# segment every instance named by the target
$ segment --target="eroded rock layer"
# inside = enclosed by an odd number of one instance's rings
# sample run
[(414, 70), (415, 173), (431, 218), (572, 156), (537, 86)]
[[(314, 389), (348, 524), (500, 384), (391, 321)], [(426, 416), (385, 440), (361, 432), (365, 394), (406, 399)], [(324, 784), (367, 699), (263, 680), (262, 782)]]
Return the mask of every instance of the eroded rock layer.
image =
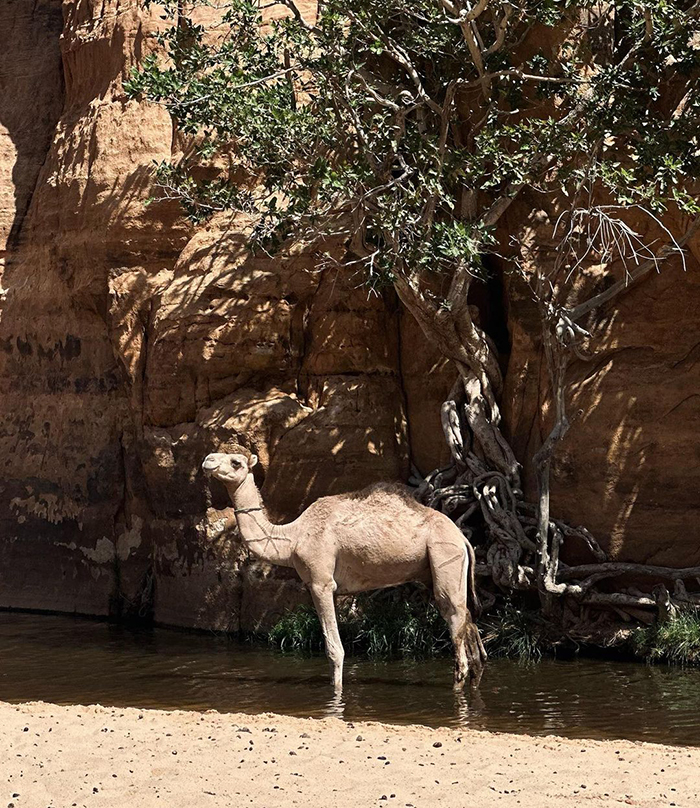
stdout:
[(14, 0), (0, 7), (3, 93), (0, 100), (2, 203), (0, 226), (5, 259), (0, 337), (2, 372), (0, 542), (0, 606), (147, 617), (168, 623), (221, 628), (253, 628), (301, 597), (297, 581), (247, 563), (226, 527), (230, 517), (224, 492), (208, 488), (198, 468), (206, 453), (240, 442), (260, 454), (263, 489), (274, 514), (290, 517), (318, 496), (408, 475), (411, 430), (419, 431), (417, 458), (425, 470), (440, 460), (439, 413), (422, 395), (427, 372), (437, 401), (450, 379), (435, 357), (416, 358), (421, 337), (390, 299), (369, 298), (349, 274), (318, 266), (317, 256), (302, 253), (277, 261), (250, 258), (244, 248), (245, 222), (217, 221), (195, 233), (173, 207), (147, 206), (153, 161), (169, 158), (175, 148), (171, 121), (160, 108), (127, 101), (121, 84), (147, 49), (156, 18), (118, 0)]

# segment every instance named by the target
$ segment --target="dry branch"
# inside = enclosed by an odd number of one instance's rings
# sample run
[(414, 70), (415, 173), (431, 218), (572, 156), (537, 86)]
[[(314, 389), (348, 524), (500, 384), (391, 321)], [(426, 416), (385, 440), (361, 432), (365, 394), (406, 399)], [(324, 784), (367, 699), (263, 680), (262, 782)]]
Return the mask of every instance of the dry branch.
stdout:
[(700, 227), (700, 213), (693, 221), (685, 234), (672, 245), (668, 245), (661, 249), (659, 253), (641, 264), (627, 276), (613, 284), (609, 288), (572, 309), (570, 315), (573, 320), (577, 320), (588, 313), (613, 299), (650, 273), (654, 269), (658, 269), (659, 263), (671, 255), (678, 252), (690, 240)]

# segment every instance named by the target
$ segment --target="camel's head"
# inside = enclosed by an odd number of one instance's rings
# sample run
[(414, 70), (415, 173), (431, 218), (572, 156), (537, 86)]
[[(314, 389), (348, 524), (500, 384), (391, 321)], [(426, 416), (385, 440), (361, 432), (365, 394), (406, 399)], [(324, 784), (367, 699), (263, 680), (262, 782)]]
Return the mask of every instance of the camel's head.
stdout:
[(244, 481), (251, 470), (257, 462), (257, 455), (248, 456), (238, 453), (211, 453), (203, 461), (202, 468), (206, 475), (215, 477), (228, 485), (232, 485), (238, 488)]

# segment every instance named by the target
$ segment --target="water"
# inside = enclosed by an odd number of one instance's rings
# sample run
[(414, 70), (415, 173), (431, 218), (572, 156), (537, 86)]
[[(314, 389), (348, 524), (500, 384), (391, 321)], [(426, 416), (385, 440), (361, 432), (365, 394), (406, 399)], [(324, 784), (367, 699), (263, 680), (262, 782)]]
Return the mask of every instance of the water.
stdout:
[(451, 660), (377, 662), (346, 659), (343, 701), (334, 700), (328, 681), (328, 667), (324, 657), (303, 658), (217, 636), (164, 630), (131, 630), (101, 622), (53, 616), (0, 613), (0, 700), (14, 702), (41, 700), (63, 704), (85, 704), (254, 713), (269, 711), (303, 717), (338, 716), (348, 721), (373, 720), (523, 733), (592, 738), (618, 738), (700, 746), (700, 670), (681, 670), (660, 666), (584, 659), (572, 661), (545, 660), (531, 666), (505, 660), (490, 660), (478, 691), (456, 699), (451, 688)]

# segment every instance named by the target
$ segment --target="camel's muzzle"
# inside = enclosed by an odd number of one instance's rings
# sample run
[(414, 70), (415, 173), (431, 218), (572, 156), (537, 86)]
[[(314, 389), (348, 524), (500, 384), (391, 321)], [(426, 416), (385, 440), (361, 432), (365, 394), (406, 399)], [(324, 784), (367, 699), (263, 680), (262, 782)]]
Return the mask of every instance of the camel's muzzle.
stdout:
[(210, 455), (203, 461), (202, 468), (205, 474), (212, 474), (221, 465), (221, 461), (211, 457)]

